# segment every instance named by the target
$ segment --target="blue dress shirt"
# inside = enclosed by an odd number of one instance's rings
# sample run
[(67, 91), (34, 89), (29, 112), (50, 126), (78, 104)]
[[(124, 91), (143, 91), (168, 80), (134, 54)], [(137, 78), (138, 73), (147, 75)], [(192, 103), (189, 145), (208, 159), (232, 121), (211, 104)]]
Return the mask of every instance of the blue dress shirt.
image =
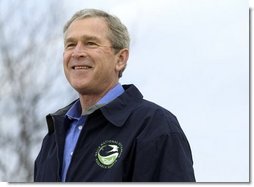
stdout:
[(63, 183), (65, 180), (69, 165), (70, 165), (71, 159), (79, 136), (82, 129), (85, 124), (87, 116), (87, 115), (91, 113), (100, 107), (107, 104), (119, 96), (124, 92), (122, 85), (118, 83), (118, 84), (106, 93), (94, 106), (90, 107), (90, 111), (88, 108), (88, 112), (84, 115), (82, 115), (82, 110), (80, 102), (78, 99), (68, 111), (65, 116), (70, 119), (72, 121), (68, 130), (65, 141), (64, 153), (63, 157), (62, 176), (61, 175)]

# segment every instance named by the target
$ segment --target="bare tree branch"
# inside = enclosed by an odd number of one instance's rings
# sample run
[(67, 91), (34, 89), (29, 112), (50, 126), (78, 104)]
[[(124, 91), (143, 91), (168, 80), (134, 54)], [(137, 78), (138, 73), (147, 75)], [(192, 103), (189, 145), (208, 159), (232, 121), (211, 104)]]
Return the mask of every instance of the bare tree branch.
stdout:
[[(62, 37), (59, 23), (62, 17), (58, 12), (63, 12), (61, 8), (61, 2), (54, 0), (49, 1), (45, 4), (39, 5), (34, 1), (5, 0), (7, 1), (0, 1), (0, 34), (1, 38), (0, 47), (0, 114), (0, 143), (1, 147), (0, 168), (0, 176), (1, 181), (16, 182), (30, 182), (33, 178), (34, 150), (41, 142), (45, 127), (44, 121), (44, 117), (37, 114), (42, 108), (46, 108), (46, 104), (41, 107), (41, 103), (45, 103), (53, 102), (53, 98), (50, 98), (50, 92), (54, 93), (53, 89), (57, 84), (57, 79), (59, 72), (57, 68), (61, 59), (58, 55), (60, 46), (58, 41)], [(11, 162), (15, 166), (10, 168)]]

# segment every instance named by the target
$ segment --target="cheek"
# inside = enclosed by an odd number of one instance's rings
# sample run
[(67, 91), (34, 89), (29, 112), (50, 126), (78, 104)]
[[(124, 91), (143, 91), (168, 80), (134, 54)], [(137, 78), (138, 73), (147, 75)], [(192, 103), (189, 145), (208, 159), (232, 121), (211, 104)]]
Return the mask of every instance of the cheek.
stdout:
[(63, 57), (63, 67), (65, 75), (68, 76), (68, 64), (70, 57), (70, 55), (68, 53), (64, 52)]
[(63, 64), (64, 68), (67, 68), (67, 66), (71, 56), (69, 53), (64, 52), (63, 57)]

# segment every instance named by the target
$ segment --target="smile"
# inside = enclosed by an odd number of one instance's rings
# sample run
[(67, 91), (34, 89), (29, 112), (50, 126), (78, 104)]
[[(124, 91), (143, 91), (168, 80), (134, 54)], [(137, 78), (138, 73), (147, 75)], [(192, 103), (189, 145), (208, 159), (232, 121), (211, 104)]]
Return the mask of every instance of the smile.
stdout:
[(72, 69), (77, 70), (87, 69), (91, 69), (93, 67), (85, 65), (80, 65), (78, 66), (73, 66)]

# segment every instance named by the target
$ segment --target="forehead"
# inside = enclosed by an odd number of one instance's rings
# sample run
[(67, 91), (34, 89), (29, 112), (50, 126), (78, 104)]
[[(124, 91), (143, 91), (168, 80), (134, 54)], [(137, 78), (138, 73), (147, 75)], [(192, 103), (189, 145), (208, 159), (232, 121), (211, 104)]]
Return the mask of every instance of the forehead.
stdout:
[(101, 39), (106, 39), (108, 35), (108, 27), (106, 21), (101, 17), (90, 17), (88, 18), (78, 19), (73, 21), (70, 25), (65, 34), (65, 39), (70, 38), (75, 38), (85, 36), (83, 35), (94, 37)]

